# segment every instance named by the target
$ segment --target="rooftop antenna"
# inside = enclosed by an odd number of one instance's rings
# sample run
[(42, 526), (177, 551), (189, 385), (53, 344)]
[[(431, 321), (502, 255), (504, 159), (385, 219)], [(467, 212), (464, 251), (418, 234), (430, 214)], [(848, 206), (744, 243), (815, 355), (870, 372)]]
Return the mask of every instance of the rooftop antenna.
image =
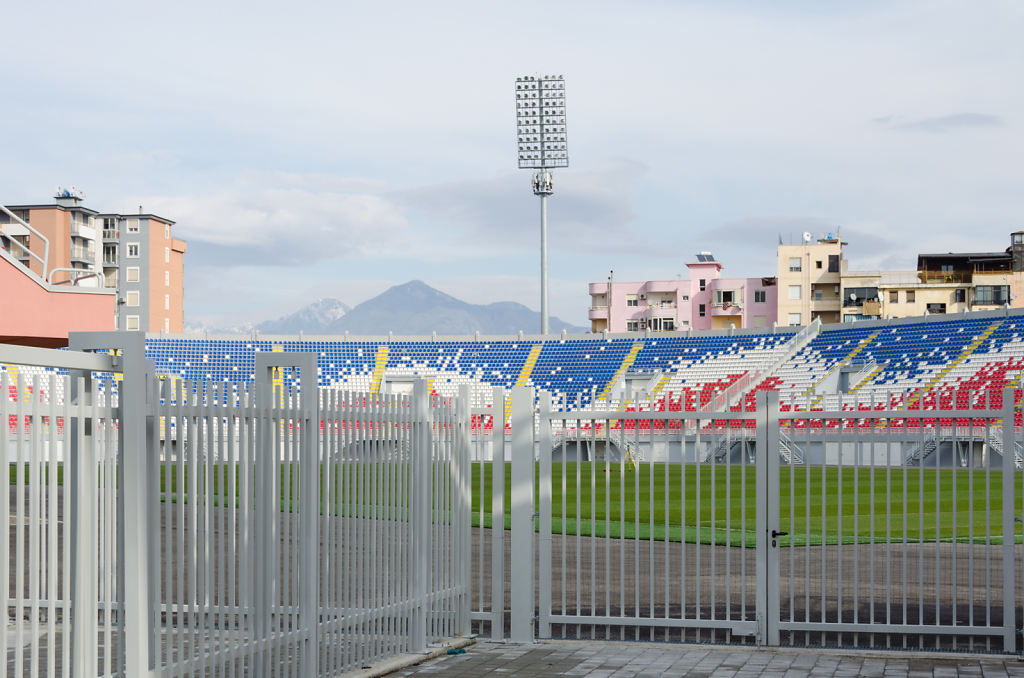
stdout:
[(540, 197), (541, 229), (541, 334), (547, 334), (549, 330), (548, 297), (547, 232), (547, 197), (553, 193), (553, 182), (550, 170), (557, 167), (568, 167), (568, 161), (566, 141), (564, 79), (562, 75), (545, 75), (541, 76), (521, 76), (516, 79), (516, 105), (518, 148), (518, 167), (540, 170), (533, 175), (532, 184), (534, 194)]

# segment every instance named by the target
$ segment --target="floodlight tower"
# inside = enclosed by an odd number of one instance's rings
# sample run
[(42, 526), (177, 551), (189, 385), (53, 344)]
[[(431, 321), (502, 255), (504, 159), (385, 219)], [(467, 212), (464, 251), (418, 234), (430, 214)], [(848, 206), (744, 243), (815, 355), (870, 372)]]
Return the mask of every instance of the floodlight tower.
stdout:
[(564, 78), (561, 74), (540, 76), (525, 76), (516, 78), (516, 101), (519, 167), (539, 170), (533, 175), (532, 184), (534, 194), (540, 197), (541, 222), (541, 334), (549, 333), (548, 296), (547, 236), (547, 197), (553, 193), (553, 181), (550, 169), (557, 167), (569, 167), (566, 142)]

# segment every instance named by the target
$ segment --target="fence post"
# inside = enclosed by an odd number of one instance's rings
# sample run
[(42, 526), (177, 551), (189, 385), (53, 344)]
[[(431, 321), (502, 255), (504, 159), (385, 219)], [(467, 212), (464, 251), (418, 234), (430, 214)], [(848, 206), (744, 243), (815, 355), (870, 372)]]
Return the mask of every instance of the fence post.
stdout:
[[(96, 649), (97, 627), (97, 527), (95, 507), (97, 481), (95, 451), (92, 427), (94, 423), (87, 417), (92, 405), (93, 392), (91, 372), (72, 370), (69, 377), (71, 410), (76, 415), (66, 424), (66, 439), (70, 441), (68, 459), (68, 475), (65, 484), (71, 491), (65, 514), (73, 514), (73, 520), (67, 522), (71, 528), (71, 541), (74, 566), (71, 571), (72, 621), (71, 625), (72, 675), (88, 675), (95, 672), (97, 664)], [(83, 377), (83, 388), (79, 390), (79, 377)]]
[(537, 489), (539, 504), (539, 536), (538, 557), (539, 585), (538, 602), (539, 610), (537, 634), (539, 638), (551, 638), (551, 580), (552, 524), (552, 424), (550, 418), (552, 409), (551, 394), (546, 391), (540, 395), (539, 410), (539, 472)]
[(1003, 390), (1002, 425), (1002, 497), (1003, 607), (1003, 650), (1008, 653), (1017, 651), (1016, 642), (1016, 569), (1015, 548), (1016, 524), (1015, 520), (1016, 502), (1015, 496), (1016, 474), (1014, 435), (1014, 406), (1015, 390), (1007, 387)]
[(411, 590), (413, 604), (410, 623), (410, 652), (424, 654), (427, 650), (427, 623), (431, 610), (428, 600), (430, 584), (432, 553), (432, 481), (433, 451), (430, 397), (425, 380), (419, 379), (414, 383), (413, 398), (415, 409), (415, 435), (412, 453), (412, 480), (413, 484), (412, 517)]
[[(155, 648), (152, 643), (152, 618), (150, 611), (156, 592), (151, 590), (155, 575), (150, 562), (152, 542), (159, 535), (150, 533), (149, 491), (152, 487), (150, 469), (153, 462), (150, 452), (154, 438), (153, 419), (150, 411), (154, 370), (152, 361), (145, 358), (145, 335), (138, 332), (69, 333), (69, 350), (119, 349), (123, 377), (118, 392), (120, 420), (119, 431), (119, 457), (118, 516), (122, 526), (119, 537), (118, 551), (123, 553), (118, 569), (123, 595), (125, 675), (146, 676), (151, 674), (155, 663)], [(94, 494), (94, 483), (89, 490)]]
[(535, 508), (533, 491), (534, 471), (534, 391), (528, 387), (514, 387), (511, 391), (511, 454), (512, 458), (510, 503), (511, 507), (511, 608), (510, 641), (520, 643), (534, 642), (535, 591), (534, 586), (534, 526)]
[(493, 640), (503, 641), (505, 637), (504, 613), (505, 609), (504, 564), (504, 530), (505, 445), (505, 423), (508, 419), (508, 404), (506, 400), (504, 387), (494, 387), (492, 394), (492, 457), (491, 461), (492, 475), (492, 499), (491, 514), (492, 518), (491, 541), (491, 605), (492, 609), (491, 634)]
[(304, 643), (299, 656), (299, 674), (305, 676), (317, 675), (319, 651), (319, 568), (320, 560), (318, 527), (320, 512), (319, 410), (317, 360), (316, 354), (308, 352), (261, 352), (256, 354), (255, 369), (258, 387), (262, 384), (261, 392), (271, 395), (272, 374), (273, 368), (289, 368), (298, 370), (301, 388), (298, 429), (300, 437), (299, 506), (300, 523), (299, 532), (299, 608), (298, 621)]
[(472, 501), (472, 467), (470, 462), (471, 436), (471, 388), (469, 384), (464, 384), (459, 387), (457, 406), (457, 426), (458, 436), (456, 448), (457, 452), (458, 488), (459, 495), (457, 524), (459, 528), (459, 541), (461, 548), (458, 563), (458, 586), (464, 591), (461, 595), (458, 612), (460, 621), (457, 627), (461, 635), (465, 637), (472, 635), (471, 603), (472, 592), (471, 547), (472, 532), (471, 527)]

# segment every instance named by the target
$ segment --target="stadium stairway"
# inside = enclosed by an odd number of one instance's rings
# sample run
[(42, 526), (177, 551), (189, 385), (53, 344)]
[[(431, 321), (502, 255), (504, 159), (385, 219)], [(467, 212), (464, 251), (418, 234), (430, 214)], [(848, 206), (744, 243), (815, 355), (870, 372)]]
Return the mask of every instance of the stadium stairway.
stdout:
[(533, 370), (535, 366), (543, 348), (543, 344), (534, 344), (531, 348), (529, 353), (526, 358), (522, 369), (514, 385), (518, 387), (529, 385)]
[[(875, 331), (860, 341), (854, 349), (831, 369), (827, 371), (800, 395), (803, 399), (812, 395), (820, 384), (830, 375), (836, 371), (851, 364), (854, 358), (858, 355), (877, 338), (880, 332)], [(817, 395), (811, 404), (812, 407), (819, 404), (822, 399), (822, 395)]]
[(969, 358), (971, 354), (995, 332), (1003, 321), (999, 320), (991, 325), (974, 340), (965, 346), (959, 355), (950, 361), (934, 374), (924, 386), (916, 389), (906, 402), (906, 409), (910, 409), (919, 404), (924, 393), (929, 392), (955, 368)]
[(371, 382), (370, 392), (379, 394), (388, 359), (389, 351), (389, 345), (383, 344), (377, 348)]
[(849, 388), (849, 393), (854, 393), (870, 384), (885, 368), (885, 364), (877, 364), (869, 373)]
[(640, 351), (644, 348), (644, 344), (639, 342), (633, 344), (629, 352), (625, 357), (622, 363), (597, 398), (606, 401), (608, 397), (615, 385), (628, 371), (633, 365)]

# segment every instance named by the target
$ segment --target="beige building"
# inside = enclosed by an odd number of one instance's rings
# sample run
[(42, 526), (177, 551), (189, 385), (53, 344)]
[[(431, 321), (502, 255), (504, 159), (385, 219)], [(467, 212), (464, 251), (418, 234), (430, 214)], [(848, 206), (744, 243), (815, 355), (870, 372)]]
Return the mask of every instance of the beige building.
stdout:
[(778, 244), (778, 304), (777, 321), (779, 325), (806, 325), (819, 318), (824, 323), (840, 322), (840, 298), (842, 282), (843, 253), (842, 248), (845, 243), (830, 233), (814, 241), (809, 234), (804, 234), (803, 242), (795, 245)]
[[(779, 245), (779, 278), (778, 324), (806, 324), (820, 317), (823, 322), (854, 322), (860, 320), (906, 317), (998, 309), (1007, 306), (1016, 308), (1024, 305), (1024, 231), (1011, 233), (1011, 244), (1006, 250), (991, 252), (919, 254), (916, 270), (892, 271), (850, 271), (842, 253), (843, 243), (837, 238), (824, 238), (799, 245)], [(838, 262), (838, 272), (828, 270)]]

